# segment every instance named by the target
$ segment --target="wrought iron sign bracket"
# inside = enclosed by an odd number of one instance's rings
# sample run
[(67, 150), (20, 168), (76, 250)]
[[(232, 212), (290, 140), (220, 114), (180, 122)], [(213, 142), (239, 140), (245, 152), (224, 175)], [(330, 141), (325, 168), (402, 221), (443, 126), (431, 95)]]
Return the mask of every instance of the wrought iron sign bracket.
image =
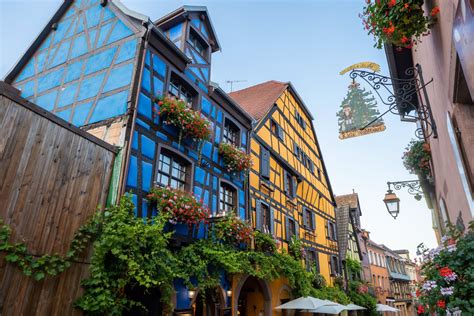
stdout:
[(403, 188), (407, 188), (408, 193), (415, 196), (415, 199), (420, 200), (422, 196), (423, 192), (421, 186), (421, 182), (418, 180), (406, 180), (408, 181), (387, 182), (389, 192), (390, 191), (392, 190), (392, 185), (394, 190), (400, 190)]
[[(415, 133), (418, 138), (425, 140), (429, 137), (437, 138), (437, 129), (435, 121), (432, 114), (431, 107), (426, 89), (426, 86), (433, 82), (433, 78), (425, 84), (423, 76), (421, 65), (417, 64), (417, 66), (406, 69), (405, 74), (411, 79), (401, 79), (388, 77), (372, 72), (356, 69), (352, 70), (349, 74), (350, 78), (354, 80), (359, 77), (369, 84), (372, 89), (376, 92), (379, 98), (388, 108), (385, 112), (362, 128), (362, 130), (366, 128), (388, 113), (390, 113), (402, 116), (402, 120), (419, 122), (420, 124)], [(415, 114), (410, 114), (411, 111), (415, 111)]]

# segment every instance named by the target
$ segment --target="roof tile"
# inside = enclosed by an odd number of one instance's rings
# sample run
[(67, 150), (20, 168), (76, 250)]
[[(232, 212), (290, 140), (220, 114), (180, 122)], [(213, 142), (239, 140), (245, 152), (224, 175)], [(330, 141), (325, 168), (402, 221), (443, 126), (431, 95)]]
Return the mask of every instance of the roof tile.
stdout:
[(281, 82), (272, 80), (237, 91), (229, 93), (229, 94), (237, 103), (257, 120), (261, 119), (273, 105), (280, 96), (288, 87), (288, 83)]

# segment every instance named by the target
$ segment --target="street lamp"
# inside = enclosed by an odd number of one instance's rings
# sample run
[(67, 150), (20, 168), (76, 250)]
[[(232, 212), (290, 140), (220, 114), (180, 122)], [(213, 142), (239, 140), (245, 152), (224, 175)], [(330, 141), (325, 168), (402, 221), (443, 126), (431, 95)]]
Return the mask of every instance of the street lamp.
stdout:
[(415, 196), (414, 197), (417, 201), (421, 200), (423, 191), (422, 192), (421, 184), (419, 180), (410, 180), (406, 181), (387, 182), (388, 189), (384, 199), (384, 202), (390, 215), (395, 219), (398, 215), (400, 211), (399, 206), (400, 199), (396, 195), (392, 190), (392, 185), (395, 190), (400, 190), (403, 188), (407, 188), (408, 193)]
[(191, 301), (194, 297), (196, 293), (196, 290), (192, 289), (189, 289), (188, 292), (188, 296), (190, 300), (191, 298)]
[(395, 219), (396, 219), (398, 215), (400, 210), (399, 205), (400, 200), (393, 191), (389, 189), (385, 195), (384, 202), (390, 215)]

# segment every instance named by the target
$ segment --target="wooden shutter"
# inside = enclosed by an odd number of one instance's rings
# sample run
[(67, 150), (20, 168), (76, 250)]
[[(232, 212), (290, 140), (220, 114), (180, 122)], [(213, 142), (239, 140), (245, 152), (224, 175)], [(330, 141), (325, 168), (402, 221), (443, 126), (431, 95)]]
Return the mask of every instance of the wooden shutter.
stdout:
[(285, 170), (283, 170), (283, 176), (284, 184), (284, 188), (285, 194), (288, 194), (289, 190), (288, 176), (288, 172)]
[(261, 159), (260, 163), (261, 171), (260, 169), (261, 176), (268, 179), (270, 176), (270, 152), (266, 149), (262, 147), (261, 148)]
[(329, 221), (326, 221), (325, 226), (326, 235), (326, 239), (330, 239), (329, 228)]
[(312, 223), (311, 227), (312, 225), (311, 229), (314, 230), (315, 230), (316, 226), (316, 217), (314, 212), (311, 212)]
[(301, 117), (301, 124), (304, 130), (306, 129), (306, 123)]
[(296, 198), (297, 192), (297, 181), (295, 177), (292, 177), (292, 183), (291, 183), (293, 191), (292, 189), (292, 198)]
[(285, 218), (285, 232), (286, 230), (285, 236), (287, 241), (289, 242), (291, 239), (290, 233), (290, 229), (289, 225), (290, 225), (289, 221), (289, 217), (287, 215)]
[(309, 226), (309, 220), (307, 212), (307, 208), (305, 207), (303, 207), (303, 223), (304, 227), (308, 228)]
[(295, 140), (293, 143), (293, 148), (294, 152), (293, 153), (294, 155), (298, 155), (298, 146)]
[(300, 228), (299, 223), (296, 218), (294, 222), (295, 224), (295, 234), (298, 239), (300, 238), (300, 232), (299, 234)]
[(281, 126), (277, 125), (277, 130), (278, 136), (280, 139), (280, 140), (284, 141), (285, 137), (284, 132)]
[(256, 228), (259, 229), (262, 227), (262, 223), (261, 206), (261, 200), (257, 200), (256, 203)]
[(271, 208), (270, 206), (270, 225), (269, 230), (270, 228), (270, 232), (273, 236), (274, 232), (274, 208)]
[(333, 240), (336, 240), (336, 242), (338, 238), (337, 237), (337, 231), (335, 223), (330, 223), (332, 224), (332, 228)]

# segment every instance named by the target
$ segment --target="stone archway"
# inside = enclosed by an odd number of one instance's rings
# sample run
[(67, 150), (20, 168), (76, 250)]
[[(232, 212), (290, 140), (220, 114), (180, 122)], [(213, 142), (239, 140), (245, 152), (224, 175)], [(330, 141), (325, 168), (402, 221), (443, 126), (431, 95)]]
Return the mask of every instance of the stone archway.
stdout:
[(271, 289), (266, 281), (247, 275), (240, 279), (235, 289), (235, 294), (233, 297), (233, 311), (234, 315), (251, 316), (255, 315), (270, 316), (272, 315), (271, 296)]

